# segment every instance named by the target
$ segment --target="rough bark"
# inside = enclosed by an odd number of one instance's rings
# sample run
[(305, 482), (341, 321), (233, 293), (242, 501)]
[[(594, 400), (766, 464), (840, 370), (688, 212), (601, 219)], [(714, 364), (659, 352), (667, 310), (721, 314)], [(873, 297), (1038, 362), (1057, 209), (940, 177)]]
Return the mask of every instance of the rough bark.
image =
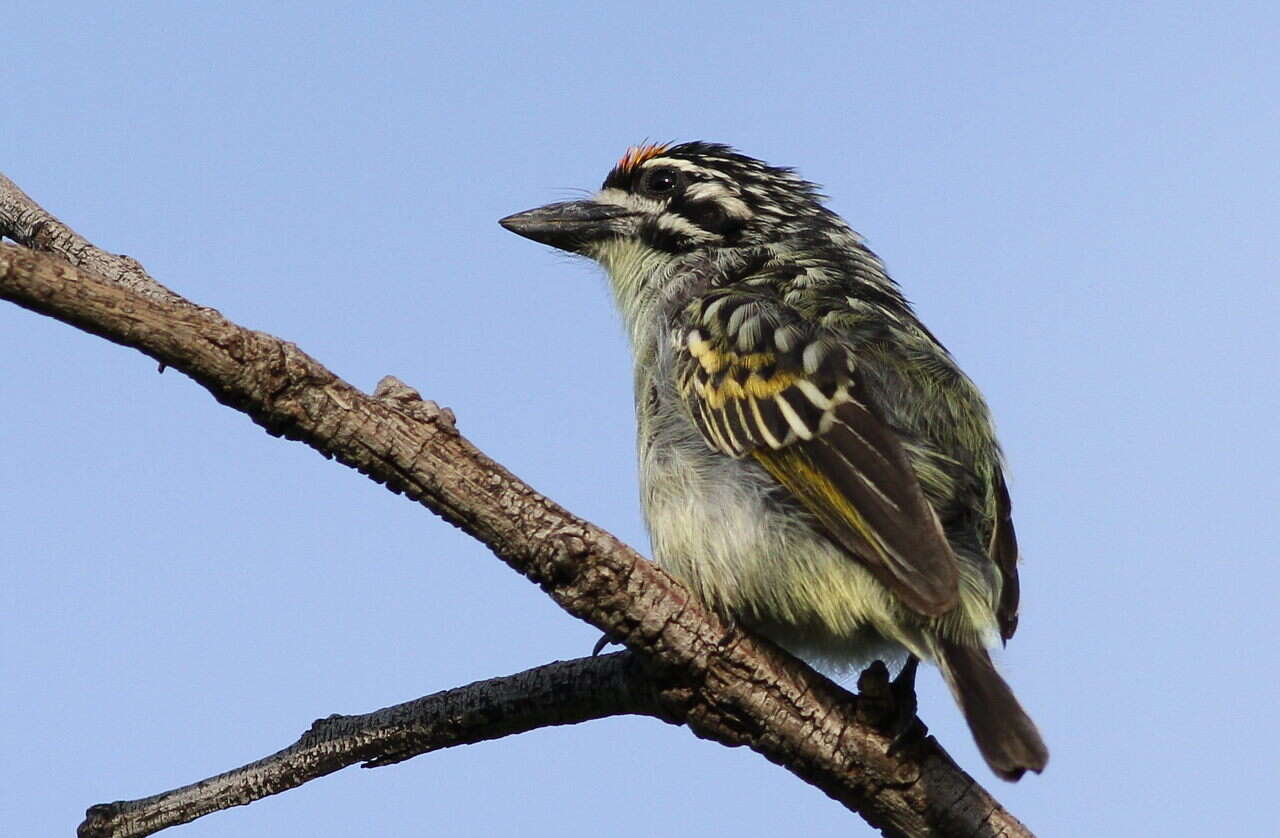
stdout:
[[(220, 402), (243, 412), (271, 434), (299, 440), (432, 510), (489, 546), (507, 564), (541, 586), (566, 611), (600, 628), (636, 654), (623, 690), (586, 676), (617, 656), (579, 664), (582, 679), (552, 678), (562, 711), (513, 719), (511, 708), (530, 698), (530, 672), (420, 700), (423, 715), (408, 719), (396, 708), (319, 726), (347, 744), (316, 758), (316, 729), (291, 748), (241, 769), (149, 800), (92, 807), (83, 835), (138, 835), (290, 787), (358, 760), (381, 765), (448, 745), (504, 736), (544, 724), (563, 724), (625, 712), (655, 715), (727, 746), (747, 745), (844, 804), (889, 836), (1024, 836), (1030, 833), (923, 733), (890, 752), (888, 736), (874, 724), (885, 715), (883, 672), (866, 679), (874, 695), (855, 697), (785, 653), (708, 612), (680, 584), (606, 532), (572, 515), (493, 462), (458, 433), (451, 415), (391, 378), (372, 396), (355, 389), (290, 343), (235, 325), (216, 312), (190, 303), (157, 284), (133, 260), (100, 252), (39, 208), (0, 175), (0, 232), (27, 247), (0, 244), (0, 297), (147, 354), (197, 380)], [(458, 701), (472, 702), (473, 715), (455, 740), (419, 733), (457, 724), (451, 708)], [(170, 818), (180, 809), (192, 816), (161, 823), (157, 811)], [(395, 734), (394, 719), (408, 726)]]
[(360, 762), (366, 767), (380, 767), (444, 748), (494, 739), (547, 726), (572, 724), (619, 714), (657, 715), (658, 703), (640, 659), (627, 651), (602, 657), (556, 662), (502, 678), (490, 679), (361, 715), (334, 715), (315, 721), (297, 742), (269, 756), (204, 780), (142, 799), (92, 806), (77, 833), (83, 838), (118, 838), (145, 835), (221, 810), (251, 803)]

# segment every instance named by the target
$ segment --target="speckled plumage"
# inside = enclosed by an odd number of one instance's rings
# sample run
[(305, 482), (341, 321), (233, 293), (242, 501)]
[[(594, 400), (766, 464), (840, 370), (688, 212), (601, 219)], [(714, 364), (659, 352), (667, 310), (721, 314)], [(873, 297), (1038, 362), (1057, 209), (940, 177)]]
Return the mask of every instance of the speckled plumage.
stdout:
[(990, 663), (985, 644), (1012, 636), (1018, 616), (1017, 555), (998, 445), (983, 397), (914, 313), (880, 261), (845, 222), (825, 208), (815, 187), (795, 175), (711, 143), (635, 147), (618, 163), (591, 201), (554, 205), (503, 219), (503, 224), (525, 236), (594, 258), (605, 267), (633, 347), (642, 501), (656, 559), (714, 608), (772, 637), (799, 654), (845, 667), (905, 651), (940, 665), (994, 771), (1009, 779), (1043, 767), (1048, 755), (1033, 725)]

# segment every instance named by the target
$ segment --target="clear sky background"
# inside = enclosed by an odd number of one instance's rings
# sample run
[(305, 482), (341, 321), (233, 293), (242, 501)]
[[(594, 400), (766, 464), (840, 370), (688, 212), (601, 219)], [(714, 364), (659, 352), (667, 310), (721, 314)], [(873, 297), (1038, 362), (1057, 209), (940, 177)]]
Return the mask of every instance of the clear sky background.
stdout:
[[(463, 433), (542, 492), (646, 551), (635, 486), (629, 354), (599, 271), (501, 230), (497, 217), (596, 187), (627, 145), (649, 138), (723, 141), (824, 184), (833, 208), (865, 234), (935, 331), (989, 396), (1008, 453), (1023, 566), (1023, 623), (1000, 663), (1042, 729), (1053, 753), (1047, 772), (1011, 787), (988, 773), (934, 671), (921, 675), (921, 715), (956, 758), (1041, 836), (1273, 834), (1280, 702), (1277, 603), (1280, 201), (1280, 15), (1274, 3), (688, 3), (388, 4), (152, 3), (8, 5), (0, 77), (0, 170), (100, 246), (139, 258), (161, 282), (245, 325), (292, 340), (359, 388), (392, 373), (456, 412)], [(423, 510), (298, 444), (275, 439), (183, 377), (135, 353), (7, 304), (0, 306), (0, 555), (0, 808), (8, 835), (69, 835), (89, 804), (152, 794), (246, 762), (292, 742), (315, 717), (370, 709), (589, 651), (597, 636), (474, 543)], [(872, 830), (815, 790), (747, 750), (729, 750), (648, 719), (616, 719), (450, 750), (377, 771), (350, 769), (292, 792), (179, 828), (182, 836), (379, 835), (870, 835)]]

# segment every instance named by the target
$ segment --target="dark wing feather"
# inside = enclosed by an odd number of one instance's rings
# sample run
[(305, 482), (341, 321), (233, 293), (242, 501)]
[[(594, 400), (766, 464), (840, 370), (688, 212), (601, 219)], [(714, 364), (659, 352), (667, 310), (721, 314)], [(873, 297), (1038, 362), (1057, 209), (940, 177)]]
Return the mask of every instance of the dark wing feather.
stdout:
[(994, 526), (988, 553), (1000, 571), (1003, 578), (1003, 584), (997, 614), (1002, 639), (1006, 641), (1012, 637), (1017, 628), (1020, 592), (1017, 567), (1018, 549), (1011, 514), (1011, 502), (1003, 475), (998, 469), (995, 478), (995, 505)]
[(678, 375), (691, 414), (709, 446), (733, 457), (751, 455), (821, 523), (829, 535), (895, 593), (904, 604), (923, 615), (936, 616), (951, 610), (958, 602), (958, 574), (955, 559), (936, 514), (928, 502), (898, 436), (871, 405), (847, 351), (830, 336), (810, 327), (775, 301), (741, 295), (726, 301), (727, 291), (715, 291), (689, 309), (689, 326), (679, 347)]

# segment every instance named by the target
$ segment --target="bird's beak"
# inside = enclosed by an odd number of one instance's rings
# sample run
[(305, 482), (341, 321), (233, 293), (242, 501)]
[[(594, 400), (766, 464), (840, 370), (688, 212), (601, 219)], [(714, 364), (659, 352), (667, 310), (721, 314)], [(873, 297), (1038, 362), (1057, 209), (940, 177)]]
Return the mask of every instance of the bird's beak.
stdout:
[(526, 238), (574, 253), (582, 253), (588, 245), (620, 233), (619, 220), (634, 215), (635, 211), (615, 205), (604, 204), (589, 200), (556, 203), (510, 215), (498, 221), (503, 227)]

